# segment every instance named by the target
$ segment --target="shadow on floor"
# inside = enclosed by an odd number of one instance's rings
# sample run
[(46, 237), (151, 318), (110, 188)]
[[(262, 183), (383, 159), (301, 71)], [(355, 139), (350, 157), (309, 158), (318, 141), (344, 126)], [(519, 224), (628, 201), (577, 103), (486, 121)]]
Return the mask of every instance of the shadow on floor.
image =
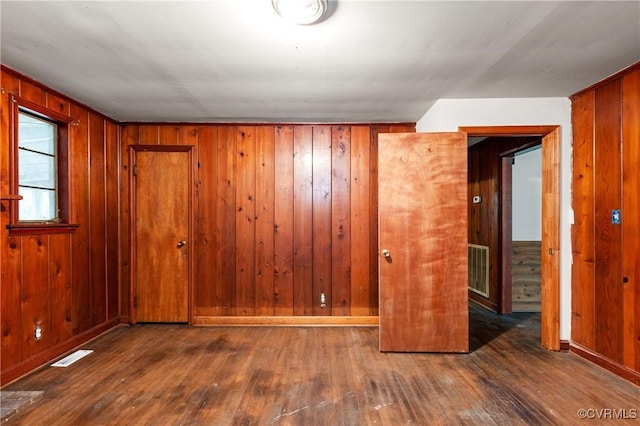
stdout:
[(508, 340), (514, 344), (523, 345), (540, 345), (540, 313), (525, 312), (502, 315), (491, 311), (477, 304), (469, 302), (469, 314), (470, 352), (474, 352), (498, 337), (503, 334), (508, 332), (513, 334), (512, 339)]

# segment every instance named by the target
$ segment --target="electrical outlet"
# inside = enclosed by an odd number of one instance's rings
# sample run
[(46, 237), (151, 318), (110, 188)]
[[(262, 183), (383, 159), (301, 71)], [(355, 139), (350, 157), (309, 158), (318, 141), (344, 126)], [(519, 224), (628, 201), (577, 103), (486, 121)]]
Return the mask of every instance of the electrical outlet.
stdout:
[(37, 342), (38, 341), (42, 339), (42, 328), (38, 325), (37, 324), (34, 330), (34, 338)]
[(326, 306), (326, 298), (325, 293), (321, 293), (320, 298), (320, 306), (321, 308), (325, 308)]

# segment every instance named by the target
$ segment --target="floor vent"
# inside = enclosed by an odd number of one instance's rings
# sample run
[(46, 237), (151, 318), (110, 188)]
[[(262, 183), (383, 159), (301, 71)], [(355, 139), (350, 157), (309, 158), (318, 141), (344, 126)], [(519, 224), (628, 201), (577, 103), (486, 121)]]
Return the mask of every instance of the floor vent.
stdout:
[(468, 244), (468, 285), (470, 290), (483, 296), (489, 298), (489, 247), (487, 246), (472, 244)]
[(66, 367), (70, 365), (93, 352), (93, 350), (79, 350), (64, 358), (51, 365), (53, 367)]

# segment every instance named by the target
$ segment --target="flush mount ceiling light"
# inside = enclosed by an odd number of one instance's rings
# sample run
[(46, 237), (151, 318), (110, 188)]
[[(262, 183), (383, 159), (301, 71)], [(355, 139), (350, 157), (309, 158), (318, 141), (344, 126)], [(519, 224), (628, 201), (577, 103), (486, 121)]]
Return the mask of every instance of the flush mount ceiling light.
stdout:
[(272, 0), (272, 4), (275, 11), (283, 18), (299, 25), (308, 25), (318, 22), (326, 13), (328, 4), (327, 0)]

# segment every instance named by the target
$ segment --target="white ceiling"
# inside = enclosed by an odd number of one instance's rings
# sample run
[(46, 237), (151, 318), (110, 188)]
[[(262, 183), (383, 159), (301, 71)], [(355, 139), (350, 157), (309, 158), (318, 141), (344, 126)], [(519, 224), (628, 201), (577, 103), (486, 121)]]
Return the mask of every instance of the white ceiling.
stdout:
[(294, 26), (281, 21), (268, 0), (170, 1), (0, 1), (2, 63), (120, 121), (238, 122), (243, 121), (366, 122), (417, 121), (438, 98), (554, 97), (570, 95), (640, 60), (640, 0), (622, 2), (608, 1), (409, 1), (375, 1), (339, 0), (331, 17), (314, 26)]

